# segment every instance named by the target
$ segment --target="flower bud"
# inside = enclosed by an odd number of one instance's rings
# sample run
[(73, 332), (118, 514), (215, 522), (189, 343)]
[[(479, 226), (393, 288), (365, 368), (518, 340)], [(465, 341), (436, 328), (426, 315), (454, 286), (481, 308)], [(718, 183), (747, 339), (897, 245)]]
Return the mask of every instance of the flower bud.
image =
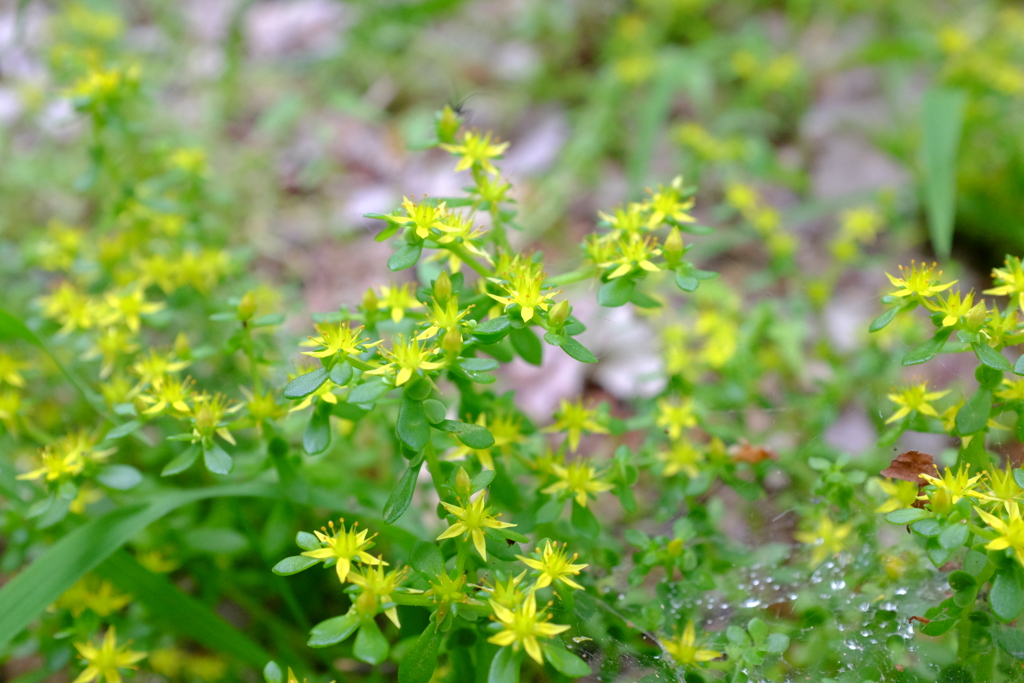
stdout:
[(684, 251), (685, 246), (681, 231), (678, 227), (673, 227), (665, 240), (663, 247), (663, 251), (667, 257), (680, 255)]
[(184, 332), (179, 332), (175, 340), (174, 347), (174, 353), (176, 357), (182, 360), (187, 360), (191, 359), (191, 351), (188, 339)]
[(682, 553), (685, 545), (681, 539), (674, 539), (669, 542), (666, 548), (668, 554), (672, 557), (679, 557)]
[(984, 302), (980, 302), (969, 310), (966, 316), (966, 327), (970, 330), (979, 330), (985, 323), (987, 312), (986, 306)]
[(442, 112), (437, 116), (436, 125), (436, 131), (437, 137), (440, 142), (449, 144), (454, 143), (456, 134), (460, 126), (460, 121), (459, 116), (450, 105), (446, 105)]
[(452, 283), (446, 271), (442, 271), (434, 283), (433, 288), (433, 297), (437, 303), (443, 305), (448, 302), (452, 295)]
[(250, 320), (256, 312), (256, 302), (255, 297), (252, 291), (249, 291), (243, 296), (238, 305), (237, 309), (238, 319), (243, 322)]
[(362, 309), (364, 313), (369, 314), (377, 313), (379, 299), (371, 287), (365, 292), (362, 302)]
[(453, 355), (457, 355), (463, 348), (463, 341), (461, 333), (456, 326), (447, 330), (441, 342), (441, 347), (444, 351)]
[(472, 487), (471, 480), (466, 470), (462, 467), (460, 467), (456, 475), (455, 487), (457, 496), (461, 499), (468, 500), (472, 491)]
[(567, 300), (562, 300), (554, 305), (550, 310), (548, 314), (548, 318), (551, 324), (557, 327), (562, 327), (571, 311), (570, 307)]

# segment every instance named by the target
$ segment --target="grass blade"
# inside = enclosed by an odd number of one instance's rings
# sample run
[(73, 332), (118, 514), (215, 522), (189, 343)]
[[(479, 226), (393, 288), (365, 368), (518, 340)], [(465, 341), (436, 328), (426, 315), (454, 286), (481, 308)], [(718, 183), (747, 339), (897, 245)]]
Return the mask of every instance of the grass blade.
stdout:
[(956, 160), (967, 100), (966, 94), (960, 90), (937, 88), (927, 92), (922, 103), (922, 161), (924, 205), (927, 216), (929, 232), (933, 248), (940, 258), (948, 258), (950, 254), (954, 229), (956, 198)]

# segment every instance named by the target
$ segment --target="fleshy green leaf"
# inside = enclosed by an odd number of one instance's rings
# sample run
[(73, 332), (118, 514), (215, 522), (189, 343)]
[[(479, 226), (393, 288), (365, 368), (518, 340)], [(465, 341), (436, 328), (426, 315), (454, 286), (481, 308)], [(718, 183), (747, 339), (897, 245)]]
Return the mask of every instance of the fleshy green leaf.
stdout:
[(233, 461), (230, 455), (225, 451), (216, 443), (212, 443), (209, 447), (203, 446), (204, 463), (207, 469), (212, 473), (224, 475), (229, 474), (233, 467)]
[(331, 439), (330, 417), (333, 411), (333, 405), (325, 401), (321, 401), (316, 407), (303, 433), (303, 448), (309, 454), (316, 454), (324, 452), (329, 447)]
[[(322, 560), (300, 555), (287, 557), (278, 562), (272, 569), (273, 573), (283, 576), (293, 575), (322, 562)], [(320, 547), (318, 542), (317, 547)]]
[(958, 411), (955, 420), (956, 430), (962, 435), (968, 435), (978, 433), (984, 429), (989, 419), (993, 402), (993, 396), (990, 390), (980, 387)]
[(543, 358), (543, 347), (540, 341), (534, 332), (528, 326), (511, 330), (509, 337), (513, 347), (522, 358), (529, 363), (538, 366), (542, 364)]
[(598, 302), (601, 306), (608, 307), (620, 307), (629, 302), (635, 289), (635, 282), (625, 277), (621, 277), (609, 281), (603, 284), (598, 291)]
[(987, 366), (997, 370), (1006, 372), (1012, 370), (1011, 364), (1007, 358), (987, 344), (983, 342), (975, 342), (970, 345), (978, 359)]
[(329, 377), (329, 373), (326, 368), (321, 367), (296, 378), (287, 384), (283, 392), (284, 397), (290, 399), (302, 399), (316, 391)]
[(130, 434), (134, 432), (142, 426), (142, 423), (136, 420), (132, 420), (113, 428), (105, 435), (104, 440), (114, 440)]
[(928, 361), (935, 357), (941, 350), (952, 333), (952, 328), (943, 328), (937, 332), (933, 338), (922, 344), (910, 350), (903, 358), (901, 362), (903, 366), (909, 366), (923, 363)]
[(353, 646), (353, 655), (360, 660), (373, 665), (382, 663), (386, 658), (390, 649), (390, 645), (373, 619), (367, 619), (362, 624)]
[(108, 465), (103, 468), (97, 476), (97, 481), (104, 486), (117, 490), (128, 490), (133, 488), (142, 482), (142, 474), (134, 467), (127, 465)]
[(597, 363), (598, 359), (593, 353), (574, 338), (568, 336), (563, 343), (558, 346), (568, 355), (578, 361), (585, 363)]
[(575, 654), (557, 644), (551, 644), (543, 648), (543, 652), (545, 657), (555, 670), (564, 675), (571, 678), (578, 678), (592, 674), (590, 666), (585, 661)]
[(264, 679), (266, 683), (285, 683), (283, 672), (278, 664), (274, 661), (270, 661), (266, 665), (263, 670)]
[(488, 673), (487, 683), (519, 683), (520, 663), (521, 658), (518, 653), (513, 651), (512, 647), (503, 647), (498, 650), (491, 662)]
[(351, 379), (353, 374), (353, 367), (347, 362), (339, 362), (332, 367), (329, 373), (329, 377), (334, 384), (340, 386), (346, 386)]
[(194, 444), (173, 459), (162, 469), (161, 476), (165, 477), (174, 475), (184, 471), (191, 467), (199, 457), (201, 450), (198, 444)]
[(429, 683), (435, 671), (440, 644), (445, 634), (434, 628), (433, 624), (429, 624), (401, 659), (398, 670), (398, 683)]
[(940, 258), (948, 258), (951, 250), (954, 226), (956, 191), (956, 160), (967, 101), (967, 94), (960, 90), (944, 88), (934, 88), (925, 93), (921, 109), (923, 192), (930, 236), (933, 248)]
[(446, 419), (446, 409), (443, 403), (435, 399), (427, 399), (422, 403), (427, 421), (431, 424), (438, 424)]
[(354, 404), (371, 404), (386, 394), (394, 387), (385, 380), (378, 378), (369, 378), (363, 383), (355, 387), (350, 393), (348, 398), (348, 402)]
[(1021, 582), (1021, 572), (1017, 565), (1010, 565), (1001, 569), (996, 573), (989, 596), (990, 603), (993, 613), (1003, 621), (1010, 621), (1016, 618), (1024, 608), (1024, 587)]
[(904, 509), (896, 510), (888, 513), (885, 518), (887, 522), (894, 524), (905, 525), (929, 517), (931, 514), (924, 510), (916, 508), (906, 508)]
[(414, 400), (404, 394), (396, 423), (396, 432), (399, 439), (412, 450), (417, 452), (423, 449), (430, 438), (430, 429), (422, 401)]
[(945, 549), (954, 549), (960, 547), (966, 542), (969, 535), (969, 531), (966, 524), (956, 523), (948, 527), (939, 535), (939, 544)]
[(895, 317), (902, 307), (897, 305), (890, 308), (875, 318), (869, 325), (869, 332), (877, 332), (886, 327)]
[(409, 507), (414, 493), (417, 479), (422, 463), (422, 456), (418, 462), (411, 463), (387, 499), (383, 511), (385, 520), (388, 524), (392, 524), (400, 518)]
[(354, 608), (347, 614), (329, 619), (319, 623), (310, 630), (310, 638), (306, 645), (313, 648), (323, 648), (343, 641), (352, 635), (360, 625), (362, 620), (358, 612)]
[(581, 506), (573, 499), (571, 519), (573, 527), (582, 535), (587, 538), (597, 538), (600, 532), (600, 524), (588, 507)]
[(418, 541), (413, 548), (410, 559), (410, 563), (414, 570), (424, 578), (430, 581), (434, 581), (439, 574), (443, 573), (444, 569), (444, 560), (439, 548), (433, 543), (422, 541)]
[(405, 243), (393, 254), (389, 258), (387, 264), (390, 271), (395, 272), (409, 268), (415, 265), (419, 261), (423, 247), (423, 242), (418, 242), (413, 244)]
[(479, 323), (473, 330), (473, 336), (483, 344), (492, 344), (498, 342), (512, 331), (511, 322), (508, 316), (501, 316), (496, 318)]

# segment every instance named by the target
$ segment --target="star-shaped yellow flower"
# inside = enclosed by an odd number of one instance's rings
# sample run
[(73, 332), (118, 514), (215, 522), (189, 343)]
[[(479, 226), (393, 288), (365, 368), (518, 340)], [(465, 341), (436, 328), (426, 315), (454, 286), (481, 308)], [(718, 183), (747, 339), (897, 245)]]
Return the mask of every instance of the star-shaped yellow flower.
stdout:
[(374, 557), (366, 551), (373, 546), (372, 538), (367, 538), (368, 530), (356, 531), (357, 523), (347, 530), (342, 518), (339, 529), (335, 529), (333, 521), (329, 522), (330, 533), (326, 527), (319, 531), (313, 531), (316, 537), (324, 546), (320, 548), (302, 552), (301, 555), (324, 560), (337, 559), (336, 570), (339, 579), (343, 584), (349, 575), (352, 561), (357, 560), (370, 565), (388, 565), (380, 559)]
[(483, 559), (487, 559), (484, 533), (486, 528), (500, 529), (514, 527), (514, 524), (499, 521), (496, 517), (501, 515), (492, 515), (490, 508), (486, 507), (486, 497), (485, 493), (481, 493), (464, 508), (444, 502), (440, 503), (458, 520), (435, 540), (441, 540), (458, 536), (462, 534), (472, 538), (474, 546)]
[(79, 656), (87, 663), (86, 667), (73, 683), (89, 683), (103, 677), (107, 683), (121, 683), (122, 679), (119, 668), (136, 669), (135, 663), (146, 657), (146, 653), (134, 651), (127, 649), (127, 644), (119, 647), (117, 644), (115, 627), (111, 626), (104, 635), (102, 643), (98, 647), (92, 643), (74, 643), (75, 648), (80, 652)]
[(512, 644), (514, 651), (522, 646), (530, 657), (539, 664), (543, 664), (543, 656), (538, 637), (551, 638), (569, 629), (569, 626), (548, 623), (551, 618), (543, 609), (537, 610), (535, 592), (528, 592), (522, 602), (515, 610), (511, 610), (495, 601), (489, 601), (496, 620), (500, 622), (504, 628), (496, 634), (488, 639), (488, 642), (504, 647)]

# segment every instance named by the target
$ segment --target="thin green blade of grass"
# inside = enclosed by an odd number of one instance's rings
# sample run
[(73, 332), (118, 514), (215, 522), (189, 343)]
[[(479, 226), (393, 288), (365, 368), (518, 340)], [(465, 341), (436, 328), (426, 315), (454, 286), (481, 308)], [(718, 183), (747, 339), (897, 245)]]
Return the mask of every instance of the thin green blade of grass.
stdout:
[(923, 100), (921, 113), (923, 193), (930, 238), (934, 250), (940, 258), (948, 258), (952, 248), (956, 202), (956, 168), (957, 152), (962, 131), (967, 98), (963, 91), (951, 89), (933, 88), (927, 92)]
[(123, 507), (91, 520), (61, 538), (31, 564), (0, 588), (0, 651), (61, 595), (83, 576), (94, 569), (143, 529), (178, 507), (206, 498), (232, 496), (254, 496), (273, 497), (277, 495), (274, 488), (263, 484), (248, 483), (186, 491), (175, 491), (152, 496), (148, 503)]
[(164, 625), (175, 632), (202, 644), (213, 651), (230, 655), (258, 669), (262, 667), (272, 658), (262, 647), (220, 617), (200, 601), (184, 593), (163, 576), (149, 571), (123, 549), (115, 552), (97, 568), (97, 572), (131, 595), (146, 607), (153, 621)]

